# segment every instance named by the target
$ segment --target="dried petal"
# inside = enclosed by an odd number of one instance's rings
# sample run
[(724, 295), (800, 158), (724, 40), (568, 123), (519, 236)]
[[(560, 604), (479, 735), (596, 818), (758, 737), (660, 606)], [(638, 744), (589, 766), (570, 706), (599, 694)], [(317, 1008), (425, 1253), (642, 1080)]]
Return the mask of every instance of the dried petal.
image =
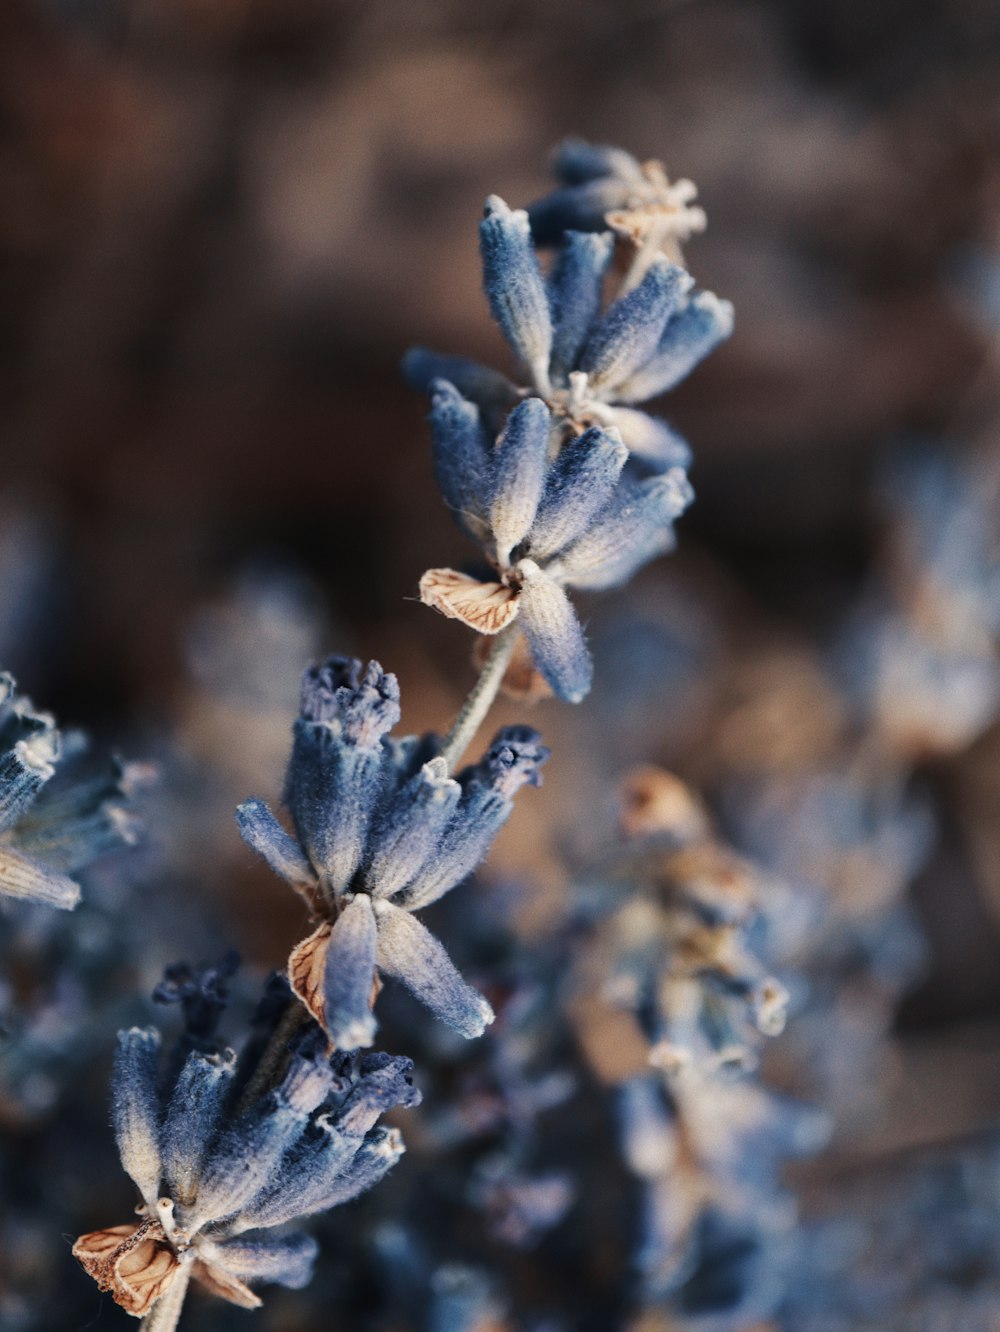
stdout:
[(503, 584), (496, 582), (485, 582), (447, 568), (428, 570), (421, 578), (419, 587), (422, 601), (450, 618), (456, 618), (482, 634), (496, 635), (513, 620), (518, 611), (517, 593)]

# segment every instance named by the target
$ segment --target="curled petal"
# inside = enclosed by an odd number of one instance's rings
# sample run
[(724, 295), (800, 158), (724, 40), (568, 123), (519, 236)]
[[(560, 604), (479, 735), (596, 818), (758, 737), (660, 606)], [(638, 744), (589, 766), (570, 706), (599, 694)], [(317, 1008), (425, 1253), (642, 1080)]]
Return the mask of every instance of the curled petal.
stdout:
[(592, 664), (579, 621), (565, 592), (534, 561), (524, 560), (518, 565), (517, 572), (522, 582), (522, 623), (535, 663), (557, 697), (569, 702), (580, 702), (589, 691), (592, 677)]
[(261, 1307), (263, 1301), (239, 1279), (217, 1264), (198, 1260), (193, 1264), (192, 1277), (199, 1282), (212, 1294), (242, 1308), (253, 1309)]
[(459, 975), (440, 942), (408, 912), (388, 902), (379, 902), (377, 906), (378, 924), (377, 961), (381, 970), (401, 981), (444, 1022), (467, 1037), (478, 1037), (495, 1018), (490, 1004)]
[(289, 986), (321, 1027), (326, 1028), (326, 1005), (324, 981), (326, 969), (326, 957), (333, 926), (325, 920), (310, 936), (301, 942), (292, 950), (287, 963)]
[(162, 1229), (158, 1223), (147, 1221), (139, 1226), (120, 1226), (90, 1233), (79, 1238), (73, 1248), (73, 1254), (102, 1290), (110, 1292), (117, 1303), (135, 1317), (144, 1317), (177, 1276), (180, 1266), (178, 1258), (166, 1243)]
[(421, 578), (419, 588), (422, 601), (450, 618), (458, 619), (481, 634), (496, 635), (513, 620), (518, 611), (517, 592), (499, 582), (486, 582), (447, 568), (428, 570)]

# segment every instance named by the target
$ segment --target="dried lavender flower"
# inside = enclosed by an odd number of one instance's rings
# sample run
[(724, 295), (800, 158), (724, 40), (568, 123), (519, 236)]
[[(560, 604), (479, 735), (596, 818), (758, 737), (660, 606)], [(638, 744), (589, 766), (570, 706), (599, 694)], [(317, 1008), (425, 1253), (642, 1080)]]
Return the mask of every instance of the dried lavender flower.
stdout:
[(339, 1050), (371, 1045), (377, 1024), (371, 1011), (380, 973), (398, 978), (440, 1018), (465, 1036), (478, 1036), (494, 1017), (488, 1003), (461, 978), (438, 941), (412, 914), (442, 897), (477, 868), (512, 809), (514, 793), (525, 784), (537, 785), (548, 753), (534, 729), (518, 726), (502, 728), (482, 760), (451, 777), (431, 738), (391, 739), (388, 734), (400, 717), (398, 684), (380, 665), (334, 656), (306, 671), (286, 784), (286, 800), (296, 835), (289, 834), (262, 800), (247, 800), (236, 813), (242, 837), (301, 894), (320, 924), (311, 936), (294, 949), (288, 963), (291, 986)]
[(147, 773), (140, 765), (114, 764), (110, 772), (93, 775), (81, 771), (86, 742), (80, 732), (60, 733), (51, 714), (37, 711), (29, 698), (18, 694), (12, 677), (0, 673), (0, 895), (72, 910), (80, 901), (80, 888), (73, 876), (111, 849), (136, 841), (139, 825), (127, 804)]
[[(398, 1131), (377, 1126), (380, 1114), (394, 1106), (417, 1104), (409, 1060), (386, 1055), (328, 1056), (321, 1033), (311, 1023), (290, 1041), (283, 1069), (258, 1089), (260, 1046), (250, 1043), (239, 1061), (234, 1052), (206, 1039), (200, 1049), (183, 1040), (170, 1071), (161, 1078), (159, 1031), (135, 1027), (120, 1034), (113, 1080), (113, 1119), (122, 1165), (140, 1191), (139, 1221), (92, 1232), (79, 1238), (72, 1250), (86, 1271), (130, 1313), (164, 1329), (175, 1327), (191, 1279), (232, 1304), (255, 1309), (261, 1302), (251, 1285), (264, 1280), (299, 1289), (310, 1280), (316, 1242), (301, 1232), (270, 1234), (272, 1229), (346, 1202), (378, 1181), (404, 1151)], [(206, 973), (186, 973), (200, 992), (211, 984)], [(177, 968), (166, 985), (176, 986)]]

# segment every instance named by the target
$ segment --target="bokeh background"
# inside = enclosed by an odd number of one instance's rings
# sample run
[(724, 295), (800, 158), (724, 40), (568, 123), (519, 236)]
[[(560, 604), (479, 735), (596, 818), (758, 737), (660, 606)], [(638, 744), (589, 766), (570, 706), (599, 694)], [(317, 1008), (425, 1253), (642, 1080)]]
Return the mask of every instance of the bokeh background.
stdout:
[[(818, 659), (885, 546), (875, 494), (887, 454), (917, 437), (986, 461), (1000, 452), (1000, 9), (994, 0), (755, 1), (483, 0), (6, 0), (0, 29), (0, 657), (38, 701), (130, 753), (170, 753), (174, 778), (154, 841), (172, 846), (177, 899), (156, 905), (161, 961), (225, 934), (258, 967), (279, 965), (301, 922), (240, 846), (227, 811), (243, 793), (277, 791), (299, 667), (313, 654), (341, 648), (377, 655), (401, 677), (407, 727), (443, 726), (473, 679), (466, 634), (416, 601), (419, 573), (466, 556), (433, 489), (423, 403), (401, 382), (399, 358), (416, 341), (504, 365), (505, 351), (480, 294), (475, 223), (487, 192), (521, 204), (546, 191), (549, 148), (567, 133), (621, 145), (697, 182), (710, 225), (685, 253), (697, 281), (736, 304), (736, 335), (671, 397), (668, 416), (694, 446), (697, 503), (681, 524), (681, 553), (642, 578), (628, 603), (588, 607), (599, 667), (590, 723), (548, 701), (532, 717), (558, 749), (542, 799), (500, 848), (494, 874), (534, 870), (541, 886), (526, 910), (529, 930), (552, 915), (567, 889), (556, 850), (577, 837), (585, 804), (630, 761), (656, 760), (709, 787), (742, 744), (798, 746), (816, 697), (787, 662)], [(912, 889), (927, 956), (892, 1016), (902, 1077), (890, 1115), (862, 1128), (854, 1159), (963, 1139), (1000, 1117), (1000, 727), (991, 726), (961, 751), (917, 766), (939, 816), (936, 848)], [(632, 667), (616, 614), (659, 622), (682, 658), (645, 678), (646, 702), (661, 689), (655, 724), (630, 721), (620, 695)], [(790, 679), (806, 702), (765, 708), (752, 742), (725, 722), (735, 703), (780, 693)], [(720, 637), (729, 645), (730, 676), (696, 697), (677, 683)], [(733, 682), (733, 644), (756, 672)], [(578, 774), (599, 747), (590, 781)]]

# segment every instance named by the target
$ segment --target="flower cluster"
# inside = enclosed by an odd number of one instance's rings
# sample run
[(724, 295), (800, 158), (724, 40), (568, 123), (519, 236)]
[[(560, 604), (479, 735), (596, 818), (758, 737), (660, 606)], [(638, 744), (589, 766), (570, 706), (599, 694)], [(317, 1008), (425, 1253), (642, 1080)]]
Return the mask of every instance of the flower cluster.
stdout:
[(141, 765), (115, 765), (109, 773), (90, 774), (82, 770), (86, 741), (78, 732), (61, 735), (51, 714), (37, 711), (27, 697), (17, 694), (12, 678), (0, 674), (0, 895), (71, 910), (80, 902), (80, 889), (73, 876), (110, 849), (135, 842), (139, 825), (126, 806), (145, 774)]
[(371, 1011), (381, 973), (399, 979), (442, 1020), (467, 1036), (478, 1036), (493, 1018), (489, 1004), (459, 976), (442, 946), (412, 914), (442, 897), (475, 870), (510, 813), (515, 792), (526, 783), (537, 784), (548, 753), (534, 729), (518, 726), (501, 729), (482, 760), (451, 777), (432, 737), (389, 737), (400, 716), (398, 681), (376, 664), (334, 656), (306, 671), (284, 796), (296, 831), (293, 837), (261, 800), (248, 800), (236, 814), (243, 838), (301, 894), (320, 925), (291, 955), (288, 970), (292, 986), (338, 1050), (371, 1045), (377, 1025)]
[(603, 915), (580, 962), (577, 990), (590, 998), (581, 1011), (586, 1024), (593, 1022), (595, 1003), (612, 1010), (602, 1020), (616, 1023), (618, 1056), (638, 1044), (649, 1064), (674, 1073), (694, 1063), (708, 1070), (753, 1067), (759, 1038), (781, 1033), (789, 994), (781, 982), (769, 974), (750, 944), (760, 934), (764, 881), (752, 866), (714, 839), (705, 810), (690, 790), (673, 775), (652, 767), (636, 769), (625, 782), (622, 821), (624, 840), (611, 854), (597, 879), (606, 885), (599, 906)]
[[(482, 577), (434, 568), (420, 579), (424, 602), (486, 635), (499, 634), (517, 617), (536, 667), (556, 696), (577, 703), (589, 691), (591, 670), (583, 633), (564, 589), (597, 590), (619, 586), (647, 561), (673, 547), (673, 523), (693, 497), (685, 472), (691, 452), (671, 427), (636, 406), (672, 388), (732, 330), (732, 308), (709, 293), (694, 293), (690, 274), (645, 242), (615, 297), (605, 308), (604, 293), (615, 249), (614, 237), (605, 231), (567, 230), (547, 278), (541, 269), (528, 213), (490, 197), (480, 231), (484, 284), (491, 310), (524, 373), (518, 382), (463, 358), (414, 350), (404, 364), (410, 383), (431, 392), (435, 470), (441, 493), (460, 526), (479, 546), (493, 573)], [(618, 228), (636, 243), (643, 228)]]
[[(369, 1188), (396, 1162), (404, 1149), (398, 1131), (376, 1125), (383, 1111), (419, 1100), (410, 1080), (410, 1060), (378, 1054), (363, 1056), (327, 1055), (321, 1033), (311, 1023), (289, 1043), (284, 1069), (259, 1086), (261, 1040), (250, 1043), (240, 1059), (208, 1035), (221, 1009), (218, 968), (211, 978), (168, 976), (163, 998), (210, 997), (207, 1008), (194, 1003), (190, 1015), (197, 1029), (186, 1033), (163, 1081), (159, 1060), (160, 1034), (155, 1028), (133, 1028), (120, 1034), (113, 1081), (113, 1116), (121, 1162), (140, 1192), (139, 1221), (96, 1231), (77, 1239), (73, 1252), (85, 1269), (128, 1312), (141, 1318), (153, 1311), (172, 1329), (192, 1278), (215, 1295), (243, 1308), (257, 1308), (261, 1301), (250, 1284), (267, 1280), (297, 1289), (309, 1281), (317, 1245), (304, 1233), (270, 1234), (273, 1229), (341, 1204)], [(258, 1016), (262, 1026), (274, 1028), (291, 996), (267, 994)]]

